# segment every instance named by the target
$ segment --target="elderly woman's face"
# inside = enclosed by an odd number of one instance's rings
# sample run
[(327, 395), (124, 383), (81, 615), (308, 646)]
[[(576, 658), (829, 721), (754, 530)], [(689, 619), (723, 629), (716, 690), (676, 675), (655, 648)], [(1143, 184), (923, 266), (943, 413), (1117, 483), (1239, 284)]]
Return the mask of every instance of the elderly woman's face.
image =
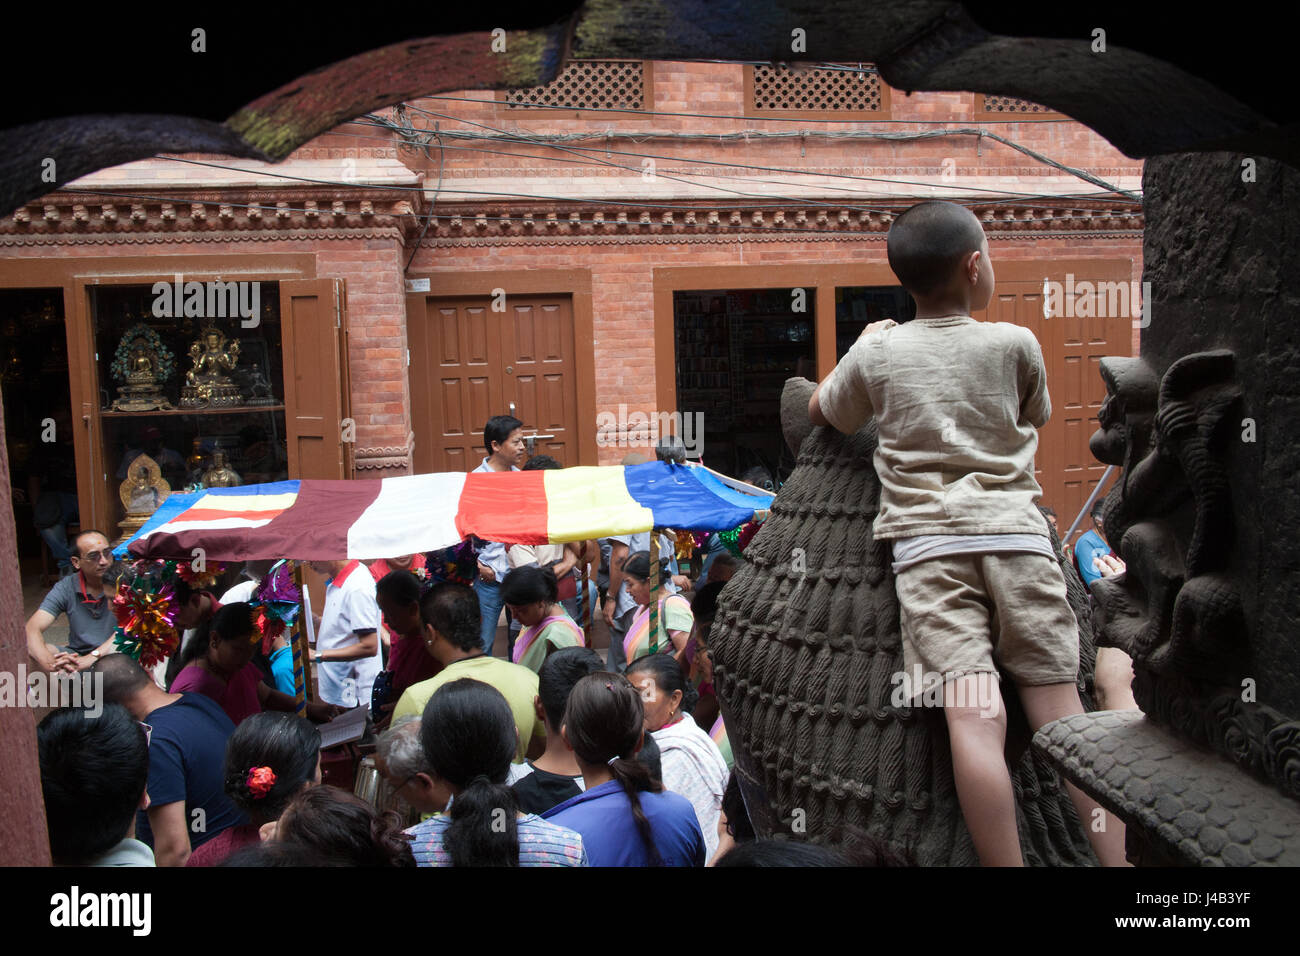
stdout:
[(626, 675), (642, 696), (644, 711), (644, 729), (648, 732), (657, 731), (673, 719), (680, 708), (682, 692), (678, 691), (668, 694), (658, 685), (653, 673), (649, 671), (638, 671)]
[(544, 619), (549, 605), (544, 601), (521, 605), (509, 604), (510, 614), (524, 627), (533, 627)]

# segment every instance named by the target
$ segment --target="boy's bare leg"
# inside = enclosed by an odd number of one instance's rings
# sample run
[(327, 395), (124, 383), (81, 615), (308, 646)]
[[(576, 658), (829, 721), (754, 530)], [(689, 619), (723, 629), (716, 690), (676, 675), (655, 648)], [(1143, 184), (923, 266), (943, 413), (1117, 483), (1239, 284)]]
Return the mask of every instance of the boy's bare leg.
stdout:
[(950, 737), (955, 783), (962, 812), (981, 864), (985, 866), (1023, 866), (1011, 779), (1005, 760), (1006, 714), (995, 677), (990, 674), (968, 674), (945, 683), (944, 711)]
[(1109, 647), (1101, 647), (1097, 649), (1094, 680), (1098, 707), (1099, 710), (1139, 710), (1132, 691), (1134, 673), (1131, 658), (1121, 649)]
[[(1128, 866), (1125, 855), (1125, 826), (1118, 818), (1102, 809), (1093, 799), (1067, 781), (1066, 787), (1095, 852), (1103, 866)], [(1083, 712), (1083, 706), (1073, 682), (1019, 687), (1020, 699), (1033, 732), (1055, 720)]]

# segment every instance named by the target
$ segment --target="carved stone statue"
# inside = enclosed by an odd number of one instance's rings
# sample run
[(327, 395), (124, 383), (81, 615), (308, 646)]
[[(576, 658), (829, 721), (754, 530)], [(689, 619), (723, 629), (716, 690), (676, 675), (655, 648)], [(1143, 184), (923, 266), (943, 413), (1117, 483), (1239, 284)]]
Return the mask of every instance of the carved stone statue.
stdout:
[(203, 329), (199, 340), (191, 344), (189, 355), (194, 366), (186, 373), (186, 383), (182, 390), (180, 404), (182, 408), (222, 408), (240, 406), (242, 402), (240, 390), (228, 376), (238, 362), (240, 349), (238, 339), (230, 340), (217, 328), (209, 326)]
[(170, 485), (162, 478), (160, 466), (154, 459), (142, 453), (132, 463), (126, 479), (119, 485), (119, 496), (126, 516), (119, 524), (122, 534), (116, 543), (121, 543), (137, 531), (171, 493)]
[[(820, 841), (833, 840), (842, 826), (858, 827), (910, 851), (921, 865), (976, 865), (977, 859), (957, 801), (945, 723), (940, 709), (895, 705), (896, 675), (904, 670), (899, 615), (888, 545), (871, 536), (880, 488), (873, 463), (876, 438), (874, 421), (852, 436), (809, 425), (806, 411), (813, 383), (791, 378), (781, 398), (787, 444), (798, 453), (798, 464), (773, 504), (771, 515), (745, 551), (746, 563), (722, 595), (710, 642), (718, 695), (750, 815), (760, 835), (789, 831)], [(1007, 693), (1009, 724), (1007, 750), (1016, 794), (1023, 855), (1030, 865), (1096, 865), (1085, 834), (1059, 777), (1040, 756), (1028, 751), (1029, 729), (1014, 693)], [(1094, 657), (1086, 593), (1074, 570), (1060, 557), (1069, 602), (1080, 625), (1080, 691), (1090, 707)], [(1047, 527), (1059, 556), (1059, 542)]]
[(213, 467), (202, 475), (202, 483), (207, 487), (236, 487), (242, 485), (242, 480), (239, 474), (229, 467), (225, 451), (217, 450), (213, 456)]

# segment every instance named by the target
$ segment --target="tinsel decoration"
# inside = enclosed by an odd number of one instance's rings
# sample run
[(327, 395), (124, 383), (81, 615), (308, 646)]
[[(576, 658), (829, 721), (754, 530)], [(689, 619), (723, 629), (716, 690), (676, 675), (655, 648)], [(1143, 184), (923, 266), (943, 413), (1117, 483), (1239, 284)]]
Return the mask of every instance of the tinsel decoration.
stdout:
[(689, 563), (694, 553), (696, 546), (693, 536), (685, 532), (678, 532), (675, 544), (675, 555), (680, 565)]
[(196, 571), (189, 560), (183, 560), (178, 562), (168, 561), (167, 564), (174, 566), (175, 575), (185, 582), (194, 590), (209, 590), (215, 585), (225, 570), (225, 565), (220, 562), (205, 563), (203, 571)]
[(177, 610), (174, 594), (170, 585), (153, 576), (136, 576), (129, 587), (122, 583), (113, 601), (113, 611), (119, 626), (115, 629), (114, 642), (118, 650), (136, 660), (145, 668), (151, 668), (174, 653), (179, 642), (179, 634), (174, 623)]
[(287, 561), (281, 560), (274, 565), (255, 590), (250, 603), (255, 643), (260, 636), (263, 654), (269, 654), (272, 642), (294, 623), (300, 610), (301, 592), (294, 582), (292, 571)]
[(420, 579), (422, 590), (426, 590), (435, 584), (446, 581), (472, 587), (477, 577), (477, 550), (472, 536), (458, 545), (432, 552), (426, 553), (426, 569), (429, 577)]
[(726, 549), (739, 558), (761, 525), (757, 519), (752, 519), (743, 525), (727, 531), (717, 532)]

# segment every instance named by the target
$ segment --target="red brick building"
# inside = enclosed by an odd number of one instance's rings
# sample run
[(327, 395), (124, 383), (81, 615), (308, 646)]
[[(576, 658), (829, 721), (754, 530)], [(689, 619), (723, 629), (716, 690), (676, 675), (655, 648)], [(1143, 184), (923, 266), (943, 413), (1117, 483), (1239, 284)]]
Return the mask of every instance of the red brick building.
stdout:
[[(72, 463), (83, 524), (113, 529), (129, 509), (120, 487), (136, 452), (152, 451), (173, 486), (203, 475), (220, 450), (244, 482), (290, 477), (369, 477), (474, 467), (483, 421), (513, 408), (543, 449), (568, 465), (615, 463), (646, 438), (620, 427), (635, 414), (702, 413), (704, 460), (734, 474), (755, 466), (785, 473), (774, 402), (787, 375), (825, 376), (865, 323), (908, 308), (887, 265), (884, 239), (893, 214), (923, 197), (969, 202), (984, 222), (999, 285), (986, 318), (1026, 324), (1043, 344), (1054, 408), (1037, 460), (1046, 500), (1068, 521), (1102, 471), (1086, 450), (1104, 391), (1095, 366), (1100, 355), (1136, 353), (1137, 323), (1111, 299), (1105, 319), (1088, 310), (1089, 284), (1141, 280), (1140, 168), (1089, 129), (1029, 103), (968, 93), (904, 95), (862, 65), (806, 70), (727, 64), (629, 61), (578, 64), (545, 89), (437, 96), (342, 126), (274, 166), (210, 156), (158, 158), (99, 172), (23, 208), (0, 225), (0, 293), (7, 437), (15, 488), (48, 491), (50, 447), (61, 443)], [(144, 324), (172, 354), (162, 391), (178, 406), (194, 346), (210, 327), (242, 344), (232, 373), (243, 404), (217, 409), (113, 410), (125, 382), (112, 366)], [(157, 316), (155, 285), (180, 282), (258, 282), (258, 317)], [(1044, 318), (1045, 281), (1074, 291), (1074, 301)], [(31, 517), (19, 508), (21, 551), (35, 553)]]

